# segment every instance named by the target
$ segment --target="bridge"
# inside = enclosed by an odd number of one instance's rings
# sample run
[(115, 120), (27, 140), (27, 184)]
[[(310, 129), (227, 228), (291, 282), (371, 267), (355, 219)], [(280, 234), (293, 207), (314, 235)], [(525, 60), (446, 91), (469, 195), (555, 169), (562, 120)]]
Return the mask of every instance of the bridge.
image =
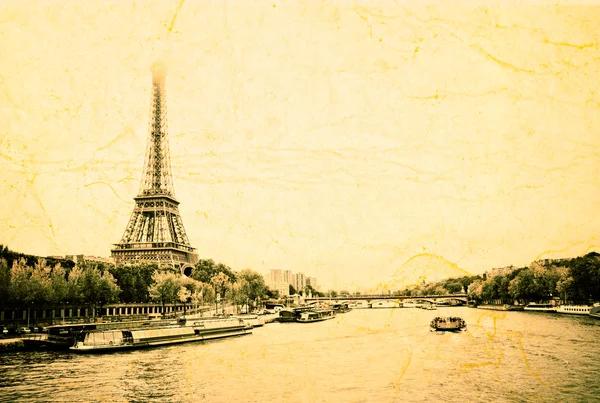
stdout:
[(413, 301), (420, 300), (428, 302), (456, 301), (465, 305), (468, 301), (467, 293), (458, 293), (456, 294), (437, 295), (417, 296), (404, 296), (380, 294), (373, 294), (354, 296), (347, 295), (334, 297), (319, 297), (305, 298), (305, 302), (322, 301), (340, 302), (345, 301), (365, 301), (370, 302), (376, 300), (396, 300), (401, 302), (405, 300), (411, 300)]

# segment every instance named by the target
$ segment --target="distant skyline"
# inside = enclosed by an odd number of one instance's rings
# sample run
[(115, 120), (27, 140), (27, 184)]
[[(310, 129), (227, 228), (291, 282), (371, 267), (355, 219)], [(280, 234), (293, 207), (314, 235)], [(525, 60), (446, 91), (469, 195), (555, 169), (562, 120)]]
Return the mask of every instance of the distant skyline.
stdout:
[(406, 2), (305, 3), (281, 2), (148, 2), (70, 3), (51, 1), (37, 4), (4, 4), (0, 10), (0, 116), (3, 129), (0, 133), (0, 243), (20, 252), (44, 256), (78, 254), (106, 256), (125, 230), (141, 180), (150, 114), (151, 64), (159, 59), (165, 62), (170, 150), (175, 192), (186, 231), (200, 258), (222, 262), (236, 270), (253, 269), (267, 275), (270, 269), (290, 270), (318, 278), (321, 289), (362, 289), (419, 278), (420, 268), (431, 277), (468, 273), (474, 274), (509, 265), (524, 266), (539, 258), (573, 257), (600, 249), (598, 210), (600, 203), (600, 109), (599, 6), (533, 6), (534, 2), (502, 2), (503, 6), (419, 6)]

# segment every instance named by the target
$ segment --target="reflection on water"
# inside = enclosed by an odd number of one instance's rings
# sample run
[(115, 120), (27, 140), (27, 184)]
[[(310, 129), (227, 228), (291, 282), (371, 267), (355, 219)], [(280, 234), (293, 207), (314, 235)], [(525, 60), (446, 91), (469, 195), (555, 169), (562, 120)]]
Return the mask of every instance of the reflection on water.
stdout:
[[(354, 310), (329, 321), (307, 324), (271, 324), (255, 329), (253, 335), (222, 340), (106, 355), (82, 356), (66, 353), (40, 352), (13, 353), (0, 356), (0, 401), (90, 401), (323, 402), (430, 402), (434, 401), (505, 402), (573, 402), (592, 401), (600, 395), (600, 347), (600, 321), (592, 318), (540, 313), (487, 311), (467, 308), (445, 308), (434, 311), (406, 309)], [(429, 321), (436, 315), (463, 316), (469, 329), (462, 333), (429, 333)]]

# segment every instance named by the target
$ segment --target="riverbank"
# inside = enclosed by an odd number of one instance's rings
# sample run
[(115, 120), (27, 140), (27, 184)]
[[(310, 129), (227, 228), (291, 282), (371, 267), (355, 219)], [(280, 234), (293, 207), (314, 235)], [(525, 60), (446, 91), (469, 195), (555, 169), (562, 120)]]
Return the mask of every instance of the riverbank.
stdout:
[(486, 310), (505, 311), (522, 311), (524, 310), (524, 306), (518, 305), (510, 305), (506, 304), (502, 305), (489, 305), (483, 304), (481, 305), (477, 305), (477, 308)]
[[(17, 337), (11, 337), (7, 338), (0, 338), (0, 353), (10, 352), (14, 352), (27, 350), (23, 338)], [(276, 322), (278, 314), (270, 314), (266, 315), (260, 316), (264, 321), (265, 324)], [(214, 317), (214, 311), (212, 315), (189, 315), (187, 318), (191, 320), (195, 318), (208, 317)], [(46, 337), (46, 333), (39, 334), (34, 334), (28, 335), (25, 337)], [(230, 315), (227, 312), (226, 315)]]

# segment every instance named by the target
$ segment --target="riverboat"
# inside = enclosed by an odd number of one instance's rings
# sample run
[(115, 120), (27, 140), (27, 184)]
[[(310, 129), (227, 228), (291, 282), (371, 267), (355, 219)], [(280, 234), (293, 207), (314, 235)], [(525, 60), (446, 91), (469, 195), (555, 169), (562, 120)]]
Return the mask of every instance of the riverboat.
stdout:
[(296, 318), (296, 321), (302, 323), (309, 323), (322, 321), (332, 319), (336, 316), (333, 310), (319, 310), (317, 311), (308, 311), (302, 312), (298, 318)]
[(331, 308), (336, 314), (339, 313), (345, 313), (351, 311), (351, 308), (350, 308), (348, 303), (335, 303), (337, 304), (333, 304)]
[(372, 301), (371, 306), (373, 308), (396, 308), (400, 306), (397, 302), (390, 300), (378, 300), (376, 301)]
[(78, 353), (100, 353), (147, 348), (191, 342), (195, 342), (251, 334), (251, 330), (242, 319), (234, 318), (221, 319), (207, 318), (194, 321), (191, 325), (187, 323), (163, 327), (130, 329), (126, 330), (87, 330), (78, 335), (75, 345), (70, 347), (70, 351)]
[(557, 309), (558, 314), (559, 313), (565, 314), (580, 315), (589, 315), (591, 310), (593, 307), (592, 306), (580, 305), (560, 305)]
[(467, 327), (466, 322), (462, 318), (458, 317), (435, 317), (430, 323), (430, 331), (464, 331)]
[(371, 307), (369, 303), (366, 301), (356, 301), (354, 302), (349, 304), (349, 308), (356, 309), (366, 309)]
[(263, 318), (258, 316), (259, 315), (248, 314), (244, 314), (242, 315), (238, 315), (233, 317), (243, 320), (246, 324), (246, 325), (254, 328), (255, 327), (259, 327), (264, 326), (265, 322)]
[(150, 328), (173, 325), (179, 323), (175, 320), (169, 320), (122, 321), (89, 323), (80, 323), (53, 325), (45, 328), (43, 334), (32, 334), (22, 340), (26, 349), (67, 350), (74, 345), (78, 335), (85, 331), (125, 329), (136, 328)]
[(529, 303), (528, 305), (524, 307), (524, 310), (527, 311), (548, 312), (557, 312), (557, 307), (551, 304), (545, 304)]
[(297, 307), (293, 308), (286, 308), (279, 311), (279, 315), (276, 320), (279, 322), (296, 322), (296, 319), (299, 318), (302, 312), (314, 311), (319, 309), (316, 303), (310, 305)]
[(292, 309), (283, 309), (279, 311), (279, 316), (277, 317), (277, 321), (280, 322), (294, 322), (296, 321), (296, 317), (300, 315), (298, 314), (296, 310)]

